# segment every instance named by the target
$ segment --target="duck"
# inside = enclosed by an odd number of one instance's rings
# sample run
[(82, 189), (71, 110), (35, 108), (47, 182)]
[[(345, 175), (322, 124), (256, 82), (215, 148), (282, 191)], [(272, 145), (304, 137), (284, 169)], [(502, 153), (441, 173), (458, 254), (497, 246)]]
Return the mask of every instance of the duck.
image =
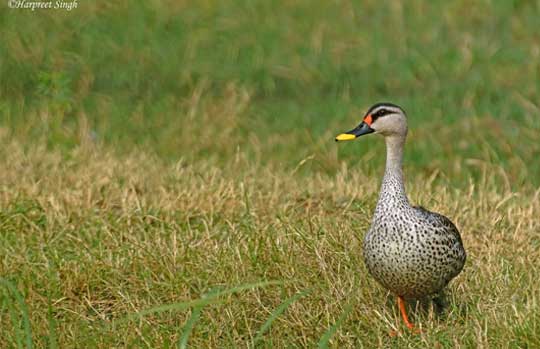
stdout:
[(403, 153), (408, 130), (406, 113), (399, 105), (384, 102), (375, 104), (368, 109), (361, 122), (356, 128), (335, 137), (336, 142), (350, 141), (369, 134), (378, 134), (383, 136), (386, 144), (386, 164), (379, 195), (370, 226), (363, 240), (363, 255), (365, 264), (369, 273), (377, 282), (396, 296), (400, 314), (407, 328), (420, 332), (409, 319), (406, 310), (406, 300), (440, 296), (448, 283), (462, 271), (467, 257), (460, 233), (452, 221), (443, 215), (418, 206), (411, 205), (405, 190), (403, 172)]

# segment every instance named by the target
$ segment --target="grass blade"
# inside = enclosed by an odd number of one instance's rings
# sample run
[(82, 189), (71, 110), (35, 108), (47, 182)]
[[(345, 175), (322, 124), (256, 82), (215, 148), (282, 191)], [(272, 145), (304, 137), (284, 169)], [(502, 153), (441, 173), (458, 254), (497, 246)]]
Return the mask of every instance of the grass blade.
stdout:
[(182, 334), (179, 340), (178, 344), (178, 348), (181, 349), (186, 349), (189, 337), (195, 325), (198, 321), (200, 317), (203, 307), (204, 306), (199, 306), (194, 308), (190, 317), (186, 323), (182, 330)]
[(280, 281), (265, 281), (241, 285), (211, 294), (206, 298), (202, 298), (195, 300), (184, 302), (175, 303), (163, 305), (151, 308), (127, 315), (126, 320), (140, 318), (146, 315), (161, 313), (168, 311), (173, 311), (186, 310), (195, 307), (205, 307), (207, 304), (219, 302), (218, 298), (222, 296), (231, 294), (254, 288), (266, 287), (266, 286), (282, 284)]
[(19, 327), (17, 312), (7, 289), (2, 293), (4, 293), (4, 303), (10, 315), (11, 324), (13, 331), (13, 335), (15, 339), (17, 346), (19, 349), (23, 348), (23, 337), (21, 329)]
[[(19, 306), (22, 313), (22, 318), (24, 335), (27, 349), (31, 349), (33, 346), (32, 334), (28, 310), (26, 304), (22, 295), (18, 290), (14, 284), (4, 278), (0, 278), (0, 285), (3, 285), (12, 295), (15, 299)], [(8, 300), (8, 307), (10, 303)]]
[(47, 317), (49, 325), (49, 334), (48, 339), (49, 345), (49, 349), (57, 349), (58, 347), (57, 339), (56, 326), (56, 321), (53, 314), (53, 309), (50, 298), (48, 300), (48, 308)]
[[(199, 319), (204, 305), (200, 305), (193, 308), (192, 314), (184, 326), (182, 330), (182, 334), (177, 345), (179, 349), (186, 349), (189, 337), (192, 331)], [(218, 293), (218, 289), (215, 289), (204, 295), (203, 295), (202, 299), (205, 299)]]
[(210, 300), (202, 299), (198, 299), (196, 300), (167, 304), (139, 311), (139, 312), (132, 313), (126, 316), (125, 320), (138, 319), (147, 315), (161, 313), (169, 311), (178, 311), (192, 309), (190, 308), (204, 306), (210, 303), (217, 303), (220, 301), (215, 299)]
[(252, 347), (253, 349), (260, 340), (261, 340), (265, 332), (270, 328), (272, 324), (289, 306), (300, 298), (310, 293), (312, 290), (307, 290), (302, 292), (298, 293), (287, 299), (278, 306), (271, 314), (265, 322), (261, 327), (257, 333), (256, 337), (253, 342)]
[(349, 304), (345, 307), (345, 309), (335, 323), (327, 329), (327, 330), (320, 339), (318, 344), (318, 348), (328, 348), (328, 345), (331, 338), (335, 333), (342, 323), (346, 318), (351, 311), (352, 310), (352, 306), (353, 305)]

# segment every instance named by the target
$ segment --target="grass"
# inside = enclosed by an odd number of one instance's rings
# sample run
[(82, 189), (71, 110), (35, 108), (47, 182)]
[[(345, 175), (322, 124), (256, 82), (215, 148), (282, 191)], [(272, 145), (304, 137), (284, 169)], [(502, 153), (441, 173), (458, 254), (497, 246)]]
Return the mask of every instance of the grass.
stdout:
[[(111, 4), (88, 4), (68, 13), (53, 11), (46, 12), (2, 11), (0, 25), (6, 36), (0, 44), (0, 115), (13, 134), (20, 139), (46, 138), (48, 146), (72, 149), (88, 139), (112, 145), (121, 152), (138, 146), (173, 161), (181, 157), (193, 160), (212, 158), (221, 165), (233, 157), (238, 147), (260, 162), (293, 167), (308, 156), (326, 156), (334, 147), (327, 142), (337, 131), (354, 126), (366, 108), (376, 101), (389, 100), (402, 105), (409, 113), (413, 139), (405, 156), (421, 170), (444, 169), (455, 185), (466, 184), (471, 173), (477, 179), (482, 175), (473, 164), (468, 168), (449, 166), (457, 157), (498, 162), (517, 189), (529, 182), (539, 185), (538, 142), (538, 104), (539, 39), (536, 35), (538, 4), (528, 1), (491, 2), (487, 1), (442, 3), (379, 1), (329, 3), (325, 2), (238, 1), (206, 1), (194, 4), (166, 1), (161, 4), (121, 1)], [(317, 171), (336, 173), (342, 161), (356, 164), (357, 152), (351, 147), (343, 147), (338, 158), (310, 162), (305, 168), (307, 174)], [(227, 134), (214, 134), (229, 122), (236, 122)], [(450, 133), (443, 138), (455, 140), (447, 143), (439, 142), (441, 131)], [(377, 156), (369, 168), (379, 168), (383, 162)]]
[[(537, 235), (540, 191), (518, 192), (499, 187), (490, 175), (464, 191), (441, 186), (420, 175), (407, 183), (414, 200), (452, 217), (461, 229), (470, 258), (463, 274), (452, 283), (449, 292), (450, 306), (442, 318), (421, 310), (412, 313), (415, 321), (425, 330), (421, 336), (388, 337), (388, 331), (400, 323), (394, 300), (367, 275), (361, 256), (360, 239), (367, 228), (377, 193), (378, 179), (345, 167), (335, 176), (319, 175), (310, 177), (256, 167), (242, 159), (223, 168), (205, 164), (169, 163), (137, 152), (120, 158), (98, 149), (81, 149), (69, 154), (69, 161), (59, 152), (46, 151), (44, 147), (24, 153), (16, 142), (5, 147), (2, 155), (11, 170), (2, 172), (2, 274), (25, 297), (35, 346), (47, 346), (50, 331), (49, 300), (59, 348), (83, 343), (88, 347), (135, 346), (161, 347), (175, 345), (186, 327), (190, 328), (189, 343), (192, 347), (246, 346), (258, 339), (260, 346), (314, 346), (335, 323), (329, 343), (333, 346), (443, 345), (494, 346), (508, 342), (517, 347), (538, 345), (538, 288), (536, 284), (540, 241)], [(20, 323), (10, 324), (9, 313), (2, 312), (2, 330), (8, 344), (15, 345)], [(203, 300), (215, 287), (225, 289), (261, 281), (281, 281), (256, 288), (250, 286)], [(312, 291), (290, 302), (284, 311), (278, 310), (285, 300), (307, 290)], [(349, 308), (349, 315), (340, 317)]]
[[(217, 1), (155, 3), (118, 1), (113, 4), (81, 4), (73, 12), (1, 10), (0, 18), (0, 120), (0, 347), (268, 347), (540, 347), (538, 265), (540, 254), (540, 176), (540, 124), (538, 113), (540, 38), (536, 35), (539, 4), (529, 1), (386, 2), (266, 1)], [(469, 257), (464, 271), (448, 288), (449, 307), (440, 317), (421, 304), (410, 304), (412, 318), (423, 330), (421, 335), (388, 336), (391, 329), (402, 328), (394, 298), (369, 278), (362, 260), (361, 242), (375, 205), (384, 158), (383, 141), (374, 135), (353, 143), (335, 145), (332, 136), (355, 125), (368, 105), (383, 99), (399, 103), (408, 111), (410, 130), (404, 163), (410, 200), (451, 217), (460, 229)]]

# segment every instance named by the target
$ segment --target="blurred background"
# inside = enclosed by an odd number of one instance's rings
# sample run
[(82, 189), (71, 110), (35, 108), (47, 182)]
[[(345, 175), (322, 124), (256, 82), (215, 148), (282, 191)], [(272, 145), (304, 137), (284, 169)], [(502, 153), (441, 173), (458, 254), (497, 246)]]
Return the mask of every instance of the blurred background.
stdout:
[(383, 140), (365, 139), (345, 146), (333, 144), (333, 136), (356, 125), (369, 105), (383, 100), (400, 104), (409, 114), (410, 131), (405, 164), (429, 175), (440, 168), (437, 179), (459, 186), (488, 172), (513, 188), (540, 184), (540, 128), (538, 100), (540, 81), (540, 36), (538, 32), (540, 5), (539, 1), (463, 1), (443, 2), (411, 1), (237, 1), (143, 1), (81, 2), (73, 11), (8, 9), (5, 3), (0, 8), (0, 119), (3, 137), (28, 145), (38, 143), (63, 151), (83, 146), (103, 146), (121, 154), (141, 150), (171, 161), (209, 162), (220, 166), (240, 155), (257, 164), (295, 169), (302, 161), (299, 174), (334, 173), (343, 163), (379, 173), (384, 162)]
[[(191, 345), (195, 348), (252, 347), (370, 347), (540, 347), (538, 299), (540, 208), (540, 0), (397, 1), (259, 0), (211, 1), (78, 1), (74, 9), (10, 9), (6, 0), (0, 4), (0, 288), (0, 347), (26, 347), (154, 348)], [(469, 255), (465, 272), (450, 285), (450, 310), (441, 318), (417, 312), (412, 316), (424, 333), (420, 336), (387, 336), (399, 317), (394, 300), (366, 274), (360, 246), (376, 202), (385, 158), (383, 138), (372, 136), (337, 145), (333, 137), (357, 125), (370, 105), (384, 100), (401, 105), (408, 112), (409, 132), (405, 154), (406, 179), (411, 201), (451, 217), (460, 230)]]

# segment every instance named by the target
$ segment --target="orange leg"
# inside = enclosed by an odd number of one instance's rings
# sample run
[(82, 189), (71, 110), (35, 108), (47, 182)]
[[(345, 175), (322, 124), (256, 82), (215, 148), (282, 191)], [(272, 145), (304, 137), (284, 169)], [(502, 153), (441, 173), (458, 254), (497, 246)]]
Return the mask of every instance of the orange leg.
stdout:
[(404, 298), (400, 296), (398, 296), (398, 305), (403, 319), (407, 327), (411, 330), (415, 329), (414, 328), (414, 325), (410, 322), (406, 313), (405, 302)]

